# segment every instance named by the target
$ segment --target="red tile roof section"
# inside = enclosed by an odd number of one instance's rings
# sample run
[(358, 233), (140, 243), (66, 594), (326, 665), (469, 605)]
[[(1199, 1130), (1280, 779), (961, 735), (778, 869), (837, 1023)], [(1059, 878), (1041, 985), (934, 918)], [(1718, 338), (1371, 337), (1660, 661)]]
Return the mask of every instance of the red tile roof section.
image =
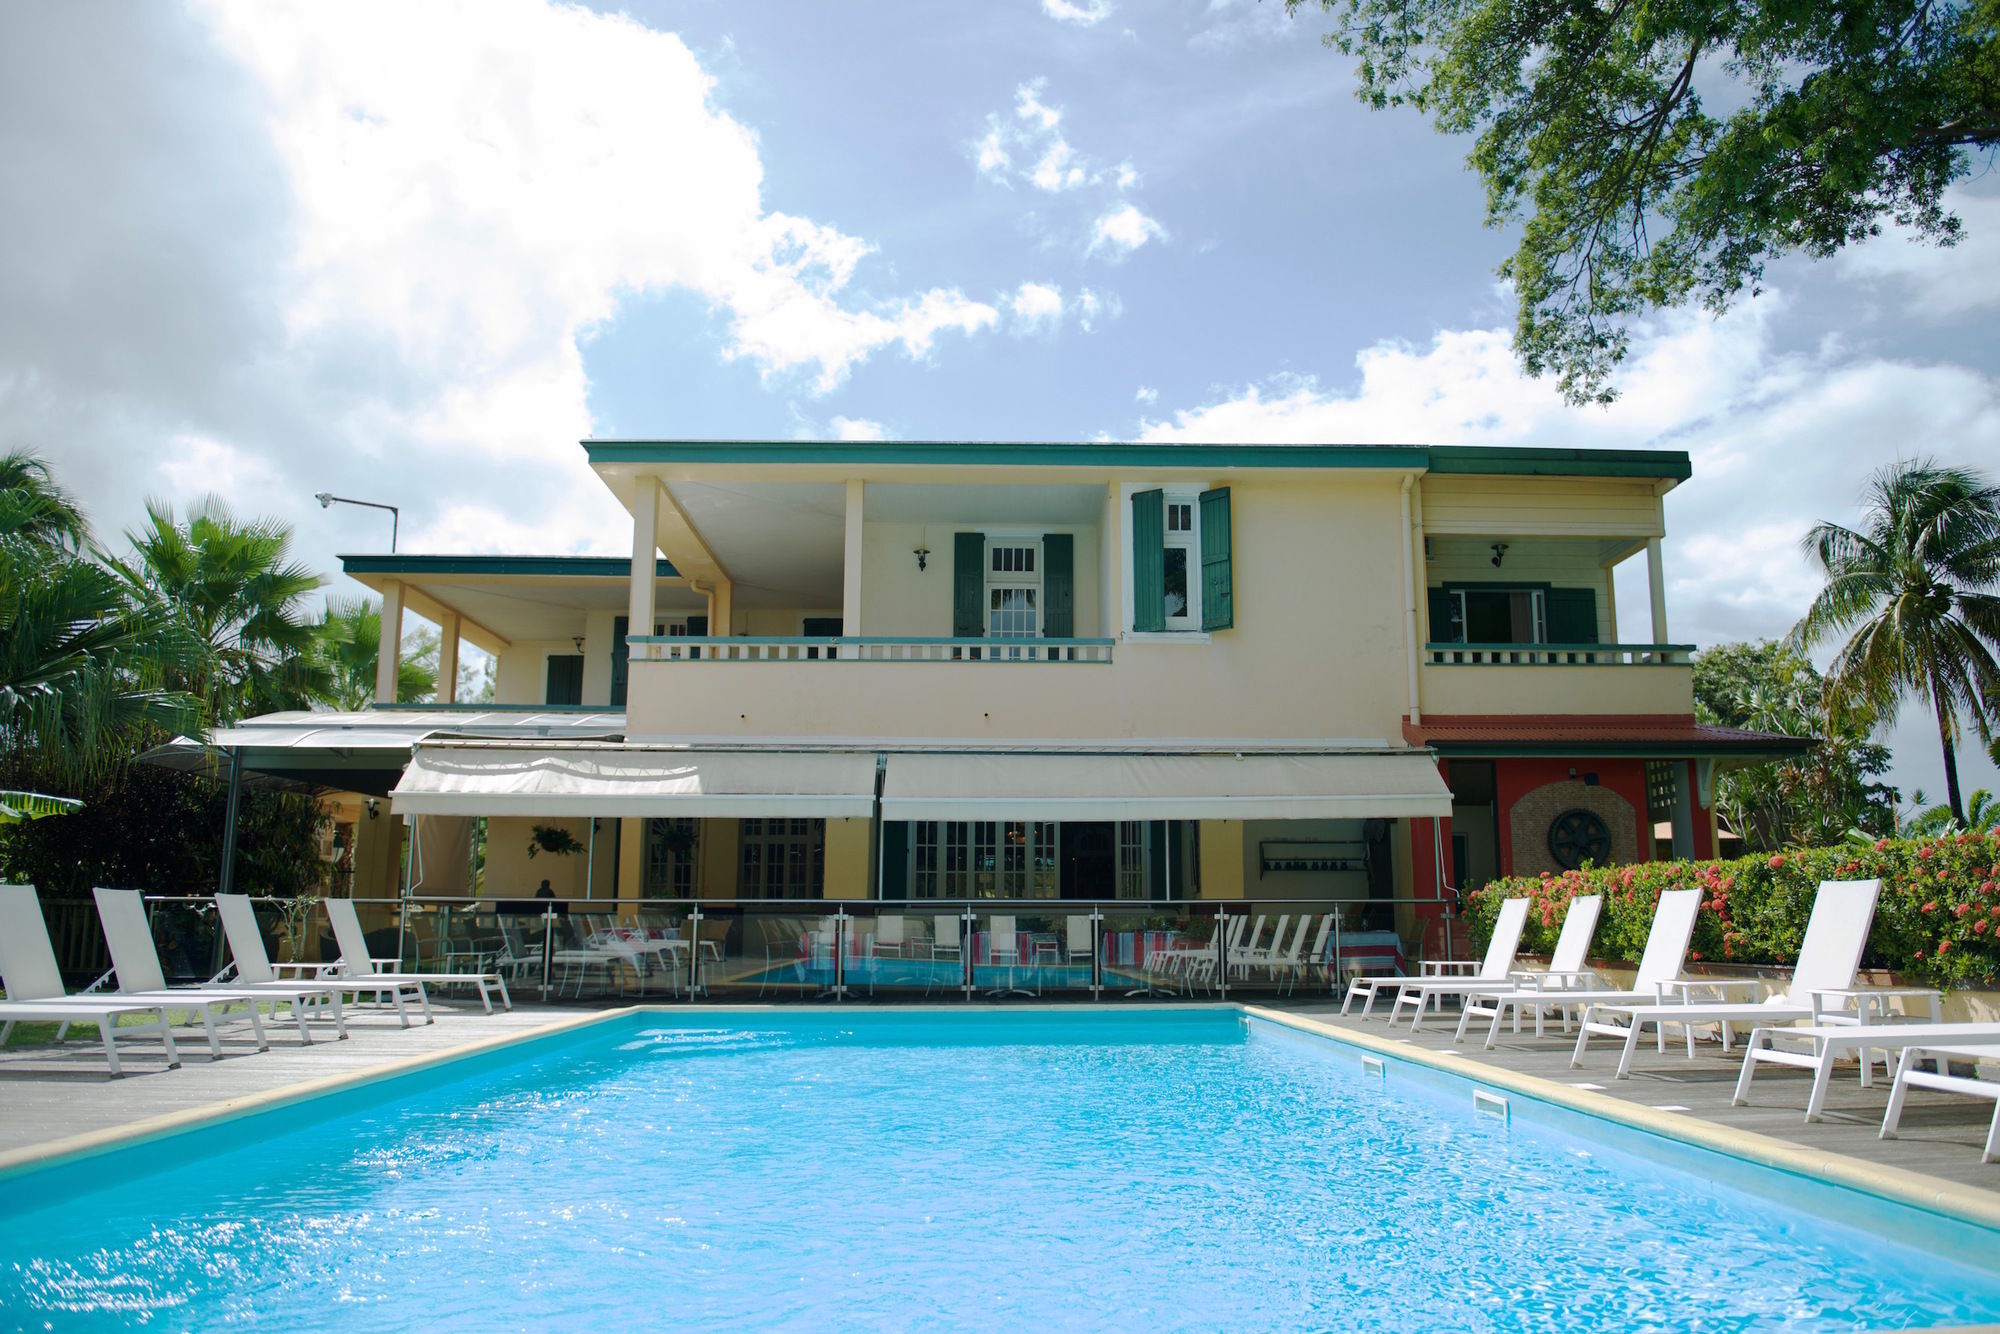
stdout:
[(1660, 746), (1664, 756), (1692, 749), (1707, 753), (1740, 752), (1791, 754), (1812, 747), (1814, 740), (1700, 723), (1693, 715), (1590, 715), (1428, 715), (1415, 725), (1405, 716), (1402, 730), (1408, 743), (1449, 750), (1457, 746), (1530, 746), (1540, 750), (1562, 745)]

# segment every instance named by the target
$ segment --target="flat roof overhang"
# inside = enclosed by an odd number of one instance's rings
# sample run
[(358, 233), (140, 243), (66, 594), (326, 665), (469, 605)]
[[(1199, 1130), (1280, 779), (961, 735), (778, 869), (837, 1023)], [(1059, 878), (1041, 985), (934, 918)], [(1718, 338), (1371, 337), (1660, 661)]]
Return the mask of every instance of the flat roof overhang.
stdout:
[[(487, 653), (499, 653), (516, 641), (570, 638), (588, 611), (623, 611), (629, 603), (631, 561), (629, 557), (452, 555), (420, 553), (357, 553), (338, 556), (344, 574), (378, 594), (395, 584), (401, 587), (406, 610), (439, 625), (452, 613), (459, 617), (462, 637)], [(704, 608), (706, 599), (692, 592), (669, 560), (656, 560), (657, 605), (664, 610)]]
[(1691, 715), (1430, 715), (1417, 724), (1404, 721), (1405, 740), (1432, 748), (1443, 758), (1573, 757), (1580, 758), (1708, 758), (1748, 764), (1791, 758), (1811, 752), (1819, 743), (1817, 738), (1788, 736), (1700, 723)]

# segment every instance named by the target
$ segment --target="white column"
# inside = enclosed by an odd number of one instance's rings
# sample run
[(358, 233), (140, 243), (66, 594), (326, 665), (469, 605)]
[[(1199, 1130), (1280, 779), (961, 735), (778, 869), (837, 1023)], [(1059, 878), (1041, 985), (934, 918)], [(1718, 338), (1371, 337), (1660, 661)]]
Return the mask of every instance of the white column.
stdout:
[(710, 617), (709, 635), (716, 637), (729, 637), (733, 632), (733, 581), (721, 578), (709, 593)]
[(441, 703), (456, 703), (456, 680), (458, 672), (461, 630), (461, 618), (457, 612), (447, 612), (441, 623), (436, 699)]
[(843, 582), (842, 633), (848, 637), (863, 634), (862, 577), (865, 484), (862, 480), (849, 478), (846, 483)]
[(1405, 606), (1405, 623), (1408, 717), (1413, 724), (1421, 721), (1419, 689), (1419, 661), (1421, 646), (1418, 636), (1418, 618), (1415, 587), (1416, 567), (1415, 527), (1412, 509), (1412, 493), (1416, 474), (1406, 474), (1401, 485), (1402, 557), (1402, 589)]
[(1661, 538), (1648, 539), (1646, 550), (1651, 609), (1652, 639), (1656, 645), (1668, 642), (1668, 629)]
[(655, 588), (657, 541), (660, 490), (657, 479), (642, 476), (638, 481), (633, 498), (632, 558), (628, 606), (628, 636), (650, 636), (656, 624)]
[(383, 590), (375, 698), (377, 703), (395, 703), (397, 696), (397, 682), (400, 664), (403, 612), (403, 589), (400, 582), (390, 582)]

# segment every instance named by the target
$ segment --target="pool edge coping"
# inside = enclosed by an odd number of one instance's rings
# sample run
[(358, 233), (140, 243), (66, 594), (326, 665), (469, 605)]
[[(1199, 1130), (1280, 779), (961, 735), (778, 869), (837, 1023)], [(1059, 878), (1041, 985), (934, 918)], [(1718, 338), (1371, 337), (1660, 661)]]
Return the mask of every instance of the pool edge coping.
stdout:
[(1485, 1064), (1472, 1055), (1451, 1051), (1439, 1052), (1329, 1024), (1321, 1019), (1239, 1002), (1246, 1015), (1461, 1078), (1471, 1080), (1691, 1146), (1990, 1229), (2000, 1230), (2000, 1195), (1901, 1167), (1877, 1164), (1834, 1151), (1804, 1148), (1757, 1132), (1734, 1129), (1695, 1115), (1661, 1111), (1604, 1094)]
[(201, 1104), (0, 1153), (0, 1180), (228, 1122), (310, 1099), (365, 1086), (570, 1031), (589, 1027), (655, 1007), (641, 1005), (620, 1007), (557, 1019), (526, 1029), (462, 1043), (277, 1088)]

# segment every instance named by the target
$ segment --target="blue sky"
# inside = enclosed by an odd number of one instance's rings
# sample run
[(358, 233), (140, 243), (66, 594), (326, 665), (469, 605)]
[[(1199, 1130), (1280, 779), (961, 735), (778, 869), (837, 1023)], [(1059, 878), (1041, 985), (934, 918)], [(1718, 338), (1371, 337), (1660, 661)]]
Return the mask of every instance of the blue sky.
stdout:
[[(1272, 0), (1017, 0), (981, 6), (644, 4), (603, 12), (518, 0), (453, 5), (196, 3), (7, 6), (0, 22), (0, 444), (35, 446), (55, 460), (108, 537), (136, 522), (148, 495), (184, 504), (205, 492), (296, 523), (302, 556), (329, 571), (336, 552), (382, 546), (379, 516), (311, 504), (320, 489), (402, 503), (405, 550), (622, 551), (621, 514), (583, 467), (577, 438), (598, 435), (1085, 439), (1137, 437), (1673, 447), (1693, 454), (1696, 478), (1668, 499), (1673, 637), (1702, 643), (1783, 633), (1814, 589), (1796, 542), (1815, 518), (1847, 519), (1868, 473), (1901, 454), (2000, 465), (2000, 188), (1984, 170), (1954, 196), (1971, 235), (1949, 252), (1886, 236), (1830, 262), (1775, 265), (1765, 295), (1723, 318), (1669, 314), (1641, 328), (1614, 408), (1570, 410), (1511, 361), (1511, 302), (1493, 276), (1510, 238), (1486, 228), (1464, 150), (1410, 114), (1366, 111), (1315, 10), (1291, 19)], [(1935, 734), (1914, 710), (1895, 734), (1899, 780), (1939, 794)], [(1966, 785), (2000, 786), (1990, 764), (1968, 761)], [(1636, 569), (1624, 569), (1620, 605), (1641, 608)]]

